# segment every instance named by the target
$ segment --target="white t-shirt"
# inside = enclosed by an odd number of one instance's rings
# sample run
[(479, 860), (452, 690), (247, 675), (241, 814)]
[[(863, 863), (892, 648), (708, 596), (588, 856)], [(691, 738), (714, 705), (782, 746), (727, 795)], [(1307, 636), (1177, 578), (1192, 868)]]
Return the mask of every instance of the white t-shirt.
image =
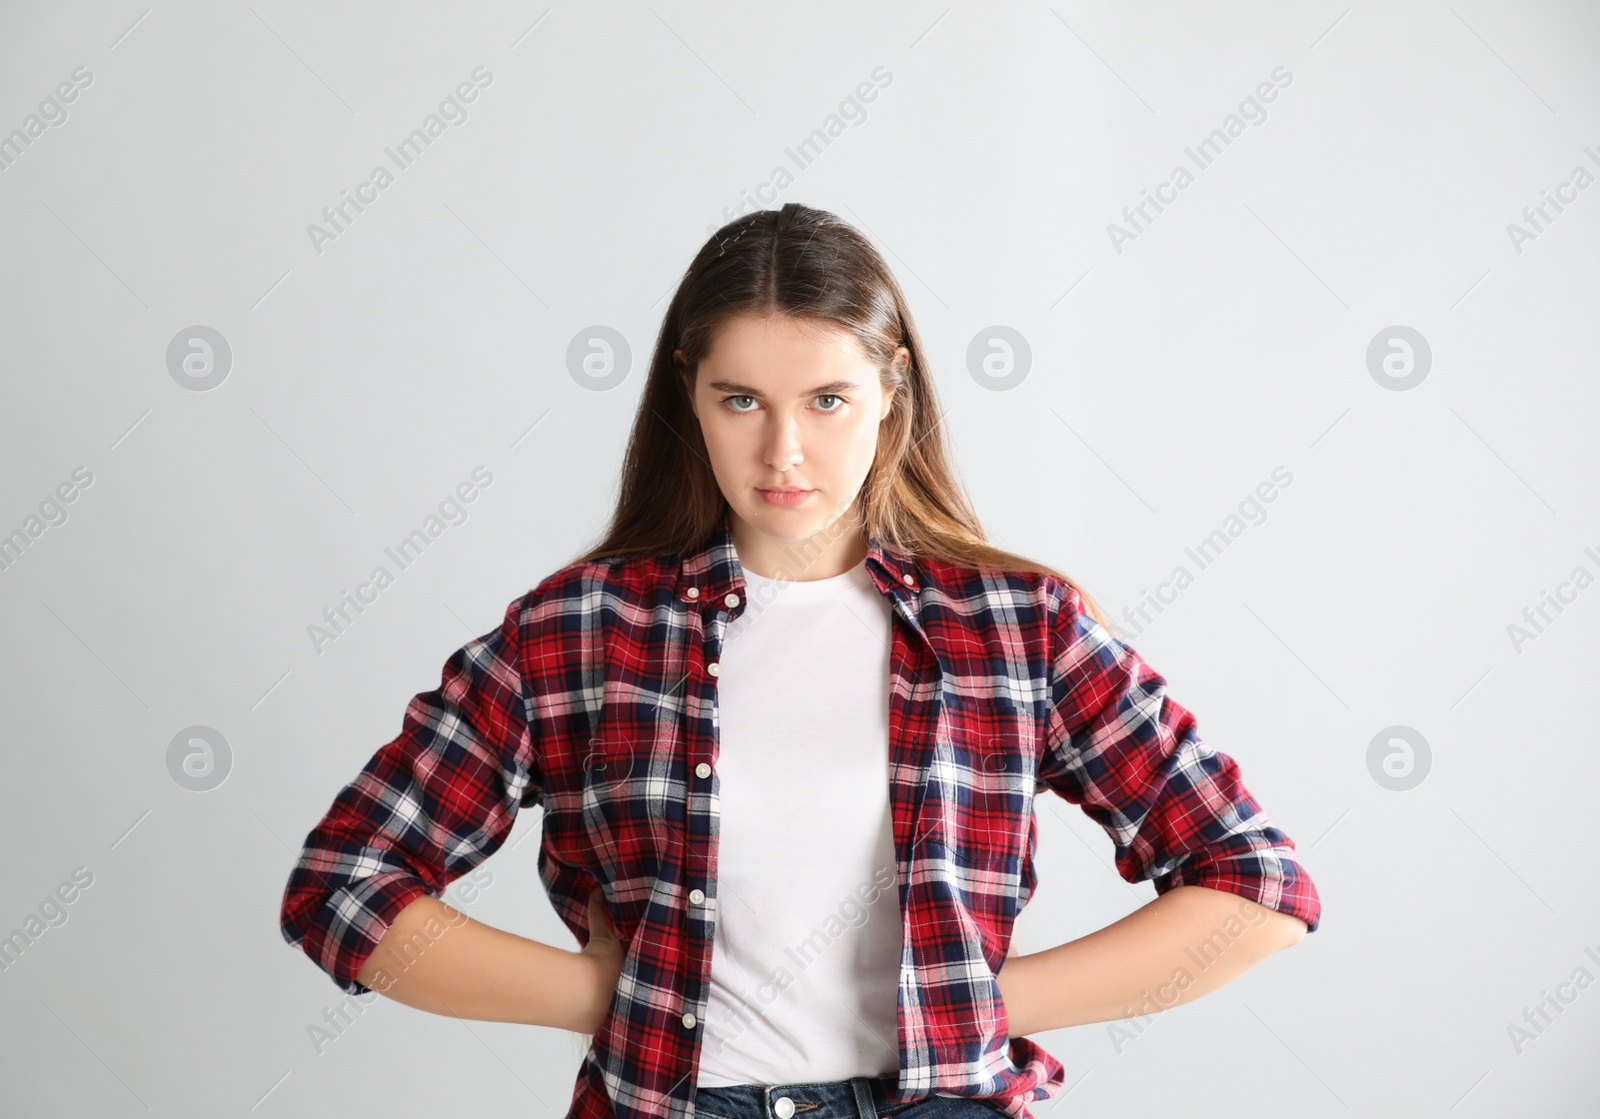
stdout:
[(720, 833), (711, 982), (697, 1086), (822, 1082), (894, 1072), (899, 1068), (896, 1014), (902, 931), (889, 801), (888, 746), (891, 605), (875, 588), (864, 561), (840, 576), (804, 582), (783, 581), (746, 572), (747, 608), (725, 631), (718, 682)]

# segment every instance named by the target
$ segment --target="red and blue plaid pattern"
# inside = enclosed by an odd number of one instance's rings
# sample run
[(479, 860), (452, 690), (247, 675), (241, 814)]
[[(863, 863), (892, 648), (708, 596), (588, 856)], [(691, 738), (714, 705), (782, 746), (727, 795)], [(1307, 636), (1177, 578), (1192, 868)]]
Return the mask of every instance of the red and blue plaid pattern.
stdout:
[[(634, 555), (563, 567), (510, 605), (501, 624), (448, 658), (438, 688), (411, 699), (399, 735), (378, 750), (307, 837), (282, 899), (281, 932), (351, 995), (366, 991), (354, 976), (400, 910), (424, 892), (436, 896), (503, 845), (519, 808), (545, 808), (538, 872), (559, 918), (586, 945), (588, 894), (598, 884), (627, 955), (611, 1008), (580, 1068), (567, 1119), (691, 1119), (718, 904), (717, 665), (729, 621), (751, 607), (726, 517), (705, 548), (681, 555)], [(1165, 680), (1089, 615), (1076, 591), (1049, 575), (988, 573), (904, 554), (873, 540), (866, 561), (875, 586), (892, 604), (889, 791), (903, 932), (898, 1015), (899, 1101), (941, 1092), (985, 1098), (1014, 1119), (1032, 1119), (1028, 1103), (1052, 1098), (1064, 1084), (1064, 1066), (1029, 1038), (1010, 1038), (996, 980), (1018, 915), (1036, 885), (1034, 794), (1046, 789), (1081, 807), (1114, 840), (1117, 871), (1128, 881), (1152, 880), (1159, 893), (1187, 884), (1229, 891), (1318, 926), (1321, 901), (1288, 836), (1275, 827), (1242, 783), (1236, 763), (1200, 740), (1191, 713), (1167, 696)]]

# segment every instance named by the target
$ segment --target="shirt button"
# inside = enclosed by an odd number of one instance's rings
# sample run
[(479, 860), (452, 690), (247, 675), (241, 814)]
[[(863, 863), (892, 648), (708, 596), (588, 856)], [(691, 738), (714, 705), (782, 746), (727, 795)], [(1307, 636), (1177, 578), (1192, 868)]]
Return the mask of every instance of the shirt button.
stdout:
[(708, 763), (702, 762), (695, 767), (695, 772), (698, 777), (703, 779), (708, 778), (711, 774), (711, 768)]
[(700, 592), (698, 587), (689, 587), (686, 592), (687, 596), (690, 598), (696, 598), (699, 596)]
[(902, 575), (902, 580), (906, 585), (914, 587), (915, 585), (915, 580), (912, 574), (907, 573)]
[(783, 1096), (774, 1101), (773, 1110), (778, 1119), (791, 1119), (795, 1112), (795, 1105), (791, 1097)]
[(705, 900), (705, 894), (700, 889), (696, 888), (689, 893), (689, 899), (693, 904), (698, 905), (703, 904)]
[(710, 676), (715, 677), (720, 676), (720, 666), (718, 662), (710, 662), (706, 667), (706, 671)]
[(693, 1029), (697, 1022), (696, 1016), (691, 1012), (686, 1012), (682, 1017), (682, 1021), (685, 1028), (689, 1029)]

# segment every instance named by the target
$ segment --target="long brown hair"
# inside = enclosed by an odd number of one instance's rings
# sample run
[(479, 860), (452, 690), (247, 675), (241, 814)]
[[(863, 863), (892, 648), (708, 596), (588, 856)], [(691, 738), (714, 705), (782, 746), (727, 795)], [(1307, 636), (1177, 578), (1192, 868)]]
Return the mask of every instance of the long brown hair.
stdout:
[[(866, 534), (906, 553), (988, 571), (1048, 573), (1074, 589), (1101, 624), (1111, 628), (1096, 602), (1060, 570), (990, 544), (947, 452), (941, 410), (921, 340), (902, 290), (880, 254), (856, 229), (832, 213), (790, 201), (779, 210), (754, 211), (725, 224), (700, 248), (679, 284), (662, 322), (625, 454), (617, 505), (601, 540), (576, 562), (634, 553), (683, 553), (705, 545), (728, 506), (711, 468), (699, 425), (690, 405), (693, 378), (719, 324), (738, 314), (781, 315), (831, 324), (850, 332), (878, 368), (885, 392), (894, 389), (890, 412), (879, 428), (877, 452), (861, 489)], [(895, 364), (898, 346), (910, 350), (909, 363)], [(681, 349), (683, 366), (673, 357)]]

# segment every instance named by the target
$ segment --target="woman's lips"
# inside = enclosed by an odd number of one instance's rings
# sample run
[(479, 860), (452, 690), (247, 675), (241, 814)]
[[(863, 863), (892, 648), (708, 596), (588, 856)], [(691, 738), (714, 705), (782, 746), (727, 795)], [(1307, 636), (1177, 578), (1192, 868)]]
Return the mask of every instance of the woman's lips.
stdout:
[(785, 507), (797, 506), (803, 502), (815, 491), (807, 489), (774, 490), (768, 489), (757, 489), (766, 502), (773, 505)]

